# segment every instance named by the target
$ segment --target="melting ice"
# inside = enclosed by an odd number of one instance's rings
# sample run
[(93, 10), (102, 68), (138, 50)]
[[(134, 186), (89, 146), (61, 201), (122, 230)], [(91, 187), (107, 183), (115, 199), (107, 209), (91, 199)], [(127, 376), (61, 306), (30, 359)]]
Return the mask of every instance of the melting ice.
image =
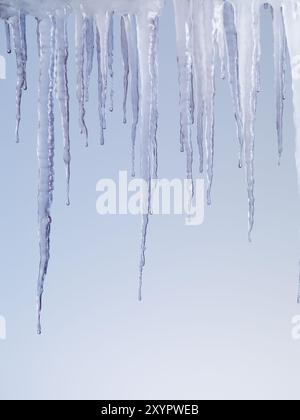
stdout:
[[(132, 177), (136, 175), (136, 142), (141, 142), (140, 174), (149, 187), (144, 197), (144, 208), (149, 209), (142, 218), (142, 234), (139, 279), (139, 298), (142, 298), (143, 273), (146, 260), (146, 241), (151, 209), (151, 193), (150, 180), (158, 177), (157, 135), (158, 119), (158, 71), (157, 52), (160, 14), (166, 0), (0, 0), (0, 16), (5, 26), (7, 53), (14, 51), (16, 58), (17, 79), (16, 88), (16, 141), (20, 142), (21, 106), (23, 93), (27, 88), (27, 62), (26, 17), (30, 15), (36, 18), (39, 65), (38, 132), (38, 215), (40, 260), (37, 295), (38, 311), (38, 332), (41, 332), (41, 321), (42, 300), (50, 253), (51, 209), (54, 186), (54, 107), (56, 98), (60, 109), (66, 179), (66, 202), (69, 206), (71, 147), (69, 131), (69, 110), (68, 61), (69, 56), (68, 21), (75, 17), (76, 85), (79, 129), (88, 147), (88, 131), (85, 106), (89, 98), (90, 81), (94, 63), (98, 74), (99, 124), (99, 144), (104, 145), (107, 125), (107, 111), (113, 111), (114, 91), (113, 87), (114, 35), (114, 24), (119, 19), (121, 27), (121, 44), (124, 73), (123, 121), (127, 124), (127, 108), (130, 104), (132, 111), (131, 133)], [(296, 162), (300, 187), (300, 0), (174, 0), (179, 80), (180, 127), (179, 142), (181, 152), (185, 152), (187, 178), (192, 181), (195, 159), (199, 171), (207, 176), (207, 204), (211, 205), (214, 170), (214, 125), (215, 71), (216, 63), (221, 63), (222, 78), (227, 78), (231, 89), (237, 132), (238, 167), (245, 169), (248, 200), (249, 241), (253, 230), (255, 210), (254, 133), (257, 96), (260, 90), (260, 7), (269, 5), (272, 13), (274, 33), (274, 58), (276, 101), (276, 121), (279, 162), (283, 151), (283, 116), (285, 92), (285, 75), (288, 56), (291, 62), (296, 133)], [(197, 134), (197, 160), (192, 141), (193, 126)]]

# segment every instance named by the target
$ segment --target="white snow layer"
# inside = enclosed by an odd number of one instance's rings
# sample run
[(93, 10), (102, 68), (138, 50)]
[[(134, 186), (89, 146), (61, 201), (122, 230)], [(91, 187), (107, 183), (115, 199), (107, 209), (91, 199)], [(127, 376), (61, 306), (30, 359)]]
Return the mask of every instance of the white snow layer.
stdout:
[[(32, 15), (37, 18), (37, 27), (40, 70), (38, 116), (39, 120), (38, 139), (39, 182), (38, 205), (40, 251), (40, 263), (37, 298), (39, 319), (37, 332), (41, 332), (40, 319), (45, 278), (47, 273), (50, 251), (51, 207), (54, 184), (53, 160), (54, 156), (54, 96), (60, 105), (67, 184), (67, 204), (69, 204), (70, 161), (68, 63), (68, 32), (67, 27), (69, 15), (74, 14), (76, 21), (75, 39), (77, 80), (76, 89), (79, 113), (79, 127), (88, 146), (88, 128), (85, 121), (85, 105), (89, 98), (89, 84), (95, 56), (97, 62), (100, 130), (99, 143), (103, 145), (105, 141), (106, 115), (107, 108), (113, 110), (113, 77), (114, 19), (121, 18), (121, 44), (124, 69), (124, 124), (127, 120), (127, 102), (132, 106), (132, 174), (135, 175), (135, 149), (138, 125), (141, 149), (140, 170), (149, 187), (144, 197), (145, 214), (142, 218), (142, 232), (139, 297), (141, 299), (147, 232), (151, 210), (151, 189), (150, 180), (157, 177), (157, 139), (158, 111), (157, 100), (158, 76), (157, 49), (160, 13), (164, 5), (165, 0), (0, 0), (0, 17), (4, 20), (7, 40), (7, 51), (15, 50), (17, 67), (16, 108), (16, 140), (19, 141), (22, 92), (27, 89), (26, 76), (27, 53), (26, 32), (26, 15)], [(196, 126), (199, 170), (207, 175), (207, 204), (211, 205), (214, 159), (214, 123), (215, 69), (217, 54), (220, 58), (222, 77), (228, 79), (231, 89), (237, 130), (238, 150), (238, 165), (245, 168), (249, 208), (249, 241), (254, 225), (255, 202), (254, 191), (254, 133), (257, 96), (260, 90), (260, 6), (270, 7), (273, 17), (274, 39), (274, 57), (276, 100), (276, 121), (279, 162), (283, 151), (283, 109), (285, 94), (285, 74), (289, 57), (292, 70), (293, 92), (296, 133), (296, 160), (300, 190), (300, 0), (182, 0), (174, 0), (179, 76), (180, 110), (180, 150), (186, 153), (187, 178), (193, 181), (194, 153), (192, 139), (192, 127)]]

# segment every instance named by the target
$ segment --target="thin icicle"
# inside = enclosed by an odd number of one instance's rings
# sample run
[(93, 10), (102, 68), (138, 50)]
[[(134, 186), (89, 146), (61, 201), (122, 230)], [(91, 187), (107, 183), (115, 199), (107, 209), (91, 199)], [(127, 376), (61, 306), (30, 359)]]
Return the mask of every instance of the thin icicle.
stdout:
[(94, 53), (95, 45), (94, 21), (94, 20), (93, 16), (86, 19), (86, 37), (85, 41), (86, 57), (87, 62), (86, 63), (86, 69), (85, 92), (85, 101), (88, 102), (89, 100), (89, 88), (91, 76), (93, 68)]
[(228, 76), (231, 89), (234, 111), (237, 129), (237, 134), (240, 148), (239, 153), (239, 168), (242, 168), (243, 162), (244, 140), (242, 130), (242, 119), (240, 87), (239, 78), (239, 57), (237, 41), (237, 34), (236, 30), (235, 23), (234, 9), (230, 3), (226, 2), (224, 6), (224, 23), (226, 39), (227, 59)]
[(27, 55), (27, 49), (26, 28), (26, 16), (24, 13), (20, 13), (19, 21), (20, 23), (20, 27), (21, 47), (21, 51), (23, 70), (23, 89), (27, 91), (27, 80), (26, 69), (28, 56)]
[(98, 78), (99, 105), (100, 123), (101, 132), (100, 137), (100, 144), (104, 146), (104, 131), (106, 128), (106, 103), (107, 99), (108, 77), (109, 68), (108, 59), (108, 43), (109, 31), (111, 16), (110, 12), (100, 11), (102, 12), (96, 15), (97, 31), (96, 39), (97, 43)]
[(5, 25), (6, 41), (6, 49), (8, 54), (11, 54), (12, 50), (11, 45), (11, 33), (9, 23), (8, 21), (5, 21)]
[(71, 160), (70, 147), (70, 135), (69, 131), (70, 119), (69, 103), (70, 101), (68, 83), (67, 66), (69, 53), (66, 10), (61, 12), (57, 12), (56, 37), (56, 74), (57, 80), (56, 84), (57, 88), (57, 97), (59, 102), (61, 115), (64, 150), (64, 157), (66, 176), (66, 202), (69, 207), (70, 203), (70, 164)]
[(151, 212), (151, 179), (153, 164), (153, 152), (154, 138), (156, 134), (157, 102), (156, 104), (157, 94), (157, 44), (158, 18), (156, 13), (145, 12), (140, 12), (137, 16), (138, 42), (141, 88), (141, 172), (142, 178), (146, 181), (147, 187), (143, 197), (142, 237), (139, 282), (139, 299), (142, 300), (143, 273), (145, 265), (146, 243), (150, 212)]
[(192, 71), (193, 67), (192, 56), (192, 25), (190, 4), (191, 6), (191, 0), (174, 0), (175, 18), (177, 42), (177, 56), (179, 72), (180, 100), (180, 137), (181, 151), (186, 151), (187, 167), (187, 178), (192, 181), (193, 177), (193, 151), (191, 137), (191, 129), (192, 121), (191, 110), (193, 106), (190, 101), (193, 97), (192, 91), (193, 81), (193, 75)]
[(21, 109), (22, 93), (23, 89), (27, 87), (26, 80), (26, 59), (27, 55), (26, 52), (26, 48), (24, 44), (24, 23), (21, 23), (21, 13), (16, 14), (9, 19), (9, 23), (11, 27), (15, 52), (16, 56), (17, 72), (16, 99), (16, 127), (15, 131), (16, 137), (16, 142), (19, 143), (20, 139), (19, 133), (21, 120)]
[(285, 31), (282, 12), (282, 8), (278, 3), (277, 7), (274, 6), (272, 10), (273, 12), (273, 23), (274, 45), (274, 58), (275, 80), (276, 104), (276, 123), (278, 144), (278, 148), (279, 164), (280, 164), (283, 151), (283, 117), (285, 94), (285, 86), (286, 54), (286, 40)]
[(128, 94), (129, 72), (129, 59), (128, 42), (126, 30), (126, 26), (125, 19), (127, 19), (127, 16), (122, 16), (121, 19), (121, 45), (123, 61), (124, 71), (124, 77), (123, 81), (124, 89), (123, 110), (123, 123), (126, 124), (127, 122), (127, 102)]
[(129, 74), (131, 89), (131, 99), (133, 120), (132, 125), (131, 135), (132, 149), (131, 153), (132, 159), (132, 176), (135, 177), (135, 148), (136, 144), (137, 128), (139, 120), (139, 103), (140, 99), (139, 88), (139, 76), (138, 59), (137, 40), (137, 36), (136, 19), (134, 15), (127, 15), (123, 17), (126, 32), (126, 36), (128, 44), (129, 64)]
[(205, 143), (206, 149), (207, 185), (207, 204), (211, 205), (211, 192), (213, 180), (214, 152), (214, 109), (215, 87), (215, 62), (217, 35), (217, 19), (221, 2), (220, 0), (215, 0), (211, 3), (204, 0), (193, 1), (193, 6), (192, 13), (194, 22), (199, 22), (192, 27), (194, 31), (193, 36), (194, 43), (193, 56), (197, 90), (197, 123), (198, 131), (197, 136), (200, 155), (200, 172), (203, 172), (203, 143)]
[(76, 18), (75, 40), (76, 56), (77, 82), (76, 90), (77, 92), (77, 98), (79, 106), (79, 120), (80, 132), (85, 136), (86, 142), (86, 146), (88, 146), (88, 131), (85, 119), (86, 112), (85, 107), (85, 77), (84, 73), (85, 53), (86, 22), (85, 16), (81, 13), (77, 13)]
[(105, 140), (104, 139), (104, 131), (106, 128), (105, 113), (103, 113), (103, 83), (102, 79), (101, 58), (101, 48), (100, 35), (98, 29), (96, 31), (96, 51), (97, 55), (98, 75), (98, 107), (99, 111), (100, 129), (100, 145), (104, 145)]
[(258, 74), (259, 70), (258, 66), (260, 53), (260, 31), (259, 24), (260, 0), (252, 0), (248, 2), (241, 2), (237, 0), (231, 0), (234, 6), (237, 35), (238, 42), (237, 42), (239, 54), (239, 87), (242, 119), (243, 136), (245, 147), (245, 153), (246, 173), (248, 196), (248, 206), (249, 204), (248, 216), (249, 230), (248, 234), (250, 242), (254, 225), (255, 202), (254, 191), (255, 180), (254, 173), (254, 148), (255, 138), (254, 127), (256, 111), (257, 97), (257, 83), (259, 79)]
[(109, 13), (109, 19), (108, 40), (108, 65), (110, 80), (111, 85), (110, 92), (110, 112), (113, 112), (114, 106), (114, 72), (113, 68), (114, 60), (114, 12)]
[(40, 261), (37, 294), (38, 318), (38, 334), (41, 334), (41, 322), (42, 300), (44, 289), (45, 278), (47, 273), (50, 254), (50, 243), (51, 217), (50, 212), (53, 199), (54, 179), (54, 105), (53, 101), (54, 97), (54, 83), (55, 23), (54, 19), (46, 18), (39, 22), (39, 37), (40, 65), (39, 88), (38, 115), (39, 119), (38, 138), (38, 146), (37, 150), (38, 156), (39, 173), (38, 194), (38, 216), (39, 232), (40, 254)]

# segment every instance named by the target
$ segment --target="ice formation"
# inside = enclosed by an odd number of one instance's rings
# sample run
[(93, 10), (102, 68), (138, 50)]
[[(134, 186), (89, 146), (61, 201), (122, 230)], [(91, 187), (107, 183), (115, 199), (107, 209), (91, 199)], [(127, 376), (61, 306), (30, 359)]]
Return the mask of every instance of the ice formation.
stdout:
[[(5, 25), (7, 52), (15, 51), (17, 72), (16, 101), (16, 141), (20, 139), (21, 104), (23, 91), (27, 89), (26, 72), (27, 63), (26, 16), (30, 15), (36, 17), (39, 58), (38, 149), (39, 179), (38, 186), (38, 210), (40, 261), (37, 296), (38, 306), (38, 333), (42, 332), (40, 320), (45, 279), (49, 262), (50, 249), (51, 209), (54, 185), (54, 106), (56, 97), (60, 108), (66, 172), (66, 201), (69, 206), (70, 164), (71, 160), (69, 126), (68, 50), (68, 21), (71, 15), (75, 17), (75, 40), (77, 81), (76, 90), (79, 114), (79, 128), (88, 146), (88, 129), (85, 119), (85, 106), (89, 98), (89, 86), (95, 60), (97, 62), (99, 107), (99, 144), (104, 145), (107, 110), (113, 111), (113, 95), (114, 23), (119, 18), (121, 27), (121, 44), (124, 72), (124, 82), (123, 121), (127, 123), (127, 105), (132, 104), (132, 176), (136, 173), (135, 145), (139, 137), (141, 152), (140, 164), (141, 176), (147, 183), (148, 189), (143, 198), (146, 211), (142, 218), (142, 235), (139, 277), (139, 298), (141, 299), (147, 232), (151, 210), (151, 179), (157, 177), (158, 75), (157, 51), (160, 14), (166, 0), (0, 0), (0, 15)], [(260, 90), (260, 6), (271, 7), (274, 32), (274, 58), (276, 101), (276, 121), (279, 162), (283, 151), (283, 110), (284, 106), (286, 61), (289, 56), (291, 62), (296, 133), (296, 162), (300, 187), (300, 0), (180, 0), (174, 0), (179, 78), (180, 128), (180, 150), (186, 154), (187, 179), (193, 180), (194, 154), (192, 138), (193, 125), (197, 133), (198, 163), (200, 173), (206, 172), (207, 184), (207, 204), (211, 204), (214, 169), (214, 125), (215, 71), (216, 63), (221, 62), (221, 77), (229, 79), (237, 128), (238, 166), (245, 167), (249, 208), (249, 241), (253, 230), (255, 207), (254, 147), (255, 143), (254, 133), (257, 97)]]

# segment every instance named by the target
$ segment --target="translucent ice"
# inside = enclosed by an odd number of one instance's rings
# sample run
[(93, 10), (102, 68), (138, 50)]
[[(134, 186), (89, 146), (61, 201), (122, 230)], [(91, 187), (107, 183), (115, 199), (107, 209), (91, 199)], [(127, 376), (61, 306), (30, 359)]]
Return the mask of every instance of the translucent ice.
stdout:
[[(26, 16), (30, 15), (36, 17), (39, 55), (38, 146), (39, 180), (38, 185), (38, 215), (40, 250), (40, 261), (37, 296), (39, 321), (37, 332), (41, 332), (40, 320), (44, 287), (50, 256), (51, 207), (54, 185), (54, 98), (57, 97), (61, 115), (64, 159), (67, 183), (67, 204), (69, 204), (71, 151), (68, 72), (69, 45), (67, 28), (69, 16), (75, 16), (76, 27), (75, 38), (77, 84), (76, 89), (79, 112), (79, 125), (87, 144), (88, 135), (85, 106), (89, 98), (89, 90), (95, 54), (97, 61), (100, 132), (100, 145), (105, 143), (104, 133), (107, 126), (107, 109), (113, 110), (114, 21), (120, 18), (124, 82), (123, 121), (127, 122), (129, 97), (131, 102), (132, 126), (131, 132), (132, 176), (136, 174), (136, 163), (135, 150), (140, 127), (140, 173), (147, 186), (143, 199), (142, 233), (139, 278), (139, 298), (142, 297), (143, 274), (146, 258), (146, 241), (151, 209), (151, 179), (158, 176), (157, 130), (158, 124), (158, 66), (157, 53), (159, 29), (159, 15), (166, 1), (160, 0), (0, 0), (0, 18), (4, 20), (7, 52), (15, 51), (17, 80), (16, 95), (16, 138), (19, 142), (22, 94), (27, 88), (27, 61)], [(193, 126), (196, 126), (197, 140), (199, 155), (198, 164), (201, 173), (205, 172), (207, 181), (207, 203), (211, 204), (215, 145), (214, 138), (215, 115), (214, 110), (215, 86), (215, 72), (218, 55), (221, 63), (221, 76), (228, 79), (232, 95), (239, 147), (239, 167), (245, 166), (249, 209), (248, 216), (250, 241), (254, 223), (255, 198), (254, 194), (255, 178), (254, 174), (255, 122), (257, 95), (261, 88), (259, 67), (261, 51), (260, 42), (260, 7), (271, 5), (274, 37), (274, 65), (276, 100), (276, 123), (279, 160), (283, 149), (283, 108), (285, 93), (285, 76), (288, 58), (292, 67), (293, 96), (296, 131), (296, 162), (300, 186), (300, 0), (229, 0), (173, 0), (175, 16), (179, 80), (180, 148), (186, 155), (187, 178), (192, 181), (194, 169)]]

